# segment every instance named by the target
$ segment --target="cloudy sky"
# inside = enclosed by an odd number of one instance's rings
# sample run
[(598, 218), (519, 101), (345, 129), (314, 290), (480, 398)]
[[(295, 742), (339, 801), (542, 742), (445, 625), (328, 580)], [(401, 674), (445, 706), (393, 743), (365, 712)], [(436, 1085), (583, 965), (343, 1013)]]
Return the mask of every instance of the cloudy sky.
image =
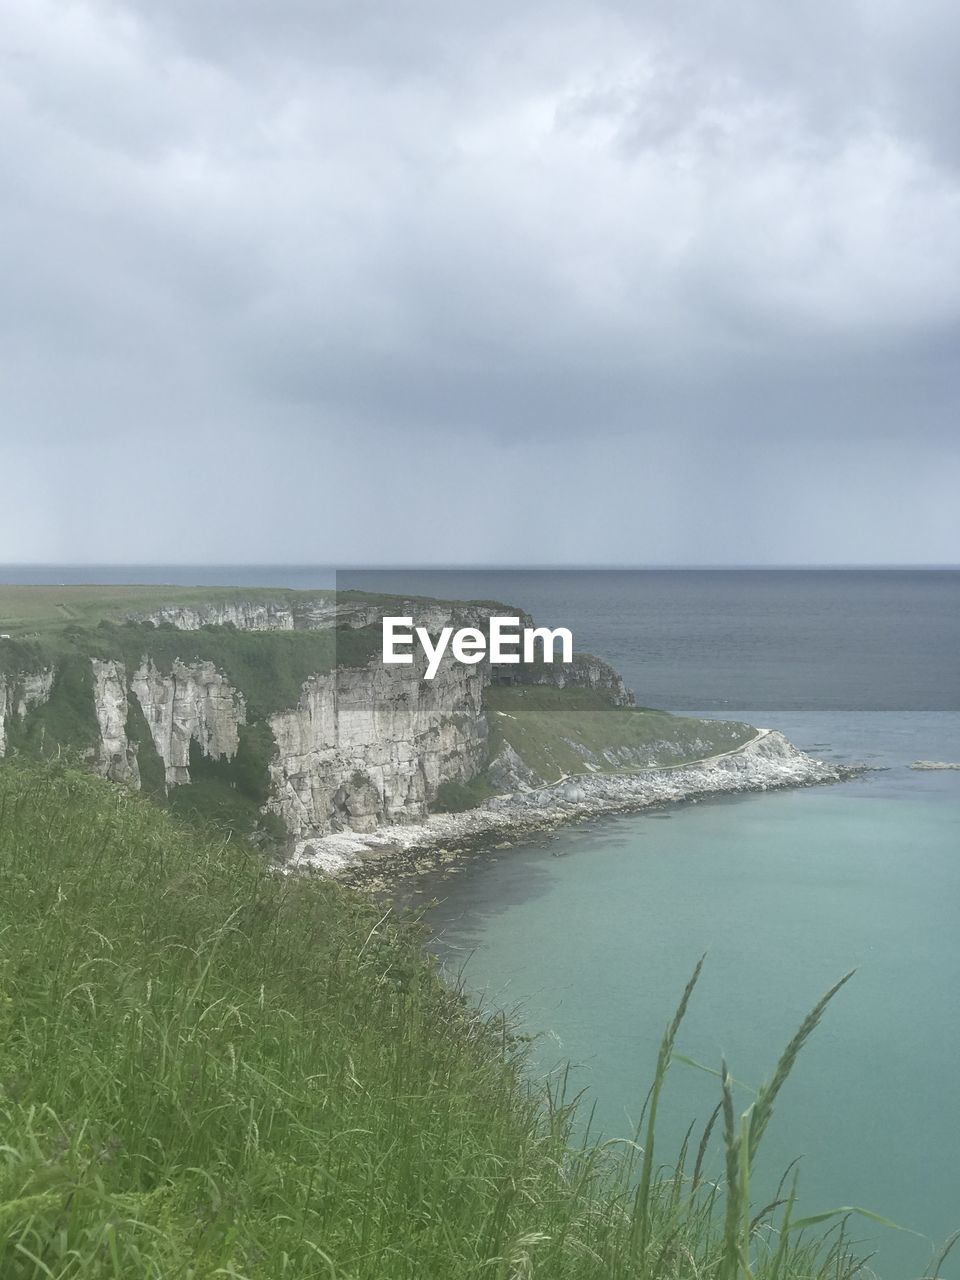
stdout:
[(960, 77), (960, 9), (950, 0), (727, 0), (469, 0), (4, 0), (0, 29), (0, 561), (305, 562), (931, 563), (960, 561)]

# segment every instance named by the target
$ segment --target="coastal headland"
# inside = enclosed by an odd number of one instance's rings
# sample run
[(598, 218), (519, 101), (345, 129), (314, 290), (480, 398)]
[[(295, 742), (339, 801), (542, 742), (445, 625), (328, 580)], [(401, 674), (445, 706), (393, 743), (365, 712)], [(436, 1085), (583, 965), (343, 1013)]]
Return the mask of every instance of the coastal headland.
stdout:
[(505, 612), (523, 628), (534, 622), (522, 609), (489, 601), (449, 601), (348, 592), (154, 587), (19, 587), (0, 587), (0, 756), (52, 756), (68, 751), (113, 783), (144, 792), (182, 817), (214, 821), (269, 849), (289, 866), (352, 876), (409, 864), (416, 854), (471, 846), (609, 813), (738, 792), (841, 781), (855, 770), (811, 758), (775, 730), (639, 707), (617, 672), (599, 657), (575, 653), (563, 662), (440, 661), (421, 650), (401, 666), (382, 662), (383, 620), (402, 616), (430, 637), (466, 627), (482, 637)]
[(664, 765), (630, 771), (568, 776), (546, 786), (530, 787), (490, 798), (471, 810), (454, 814), (431, 814), (423, 823), (385, 825), (370, 833), (340, 832), (299, 842), (289, 863), (291, 869), (313, 868), (373, 887), (385, 887), (401, 876), (433, 868), (439, 861), (459, 857), (465, 850), (489, 848), (493, 842), (514, 839), (607, 814), (633, 811), (739, 793), (840, 782), (861, 773), (862, 766), (829, 764), (801, 752), (778, 731), (760, 730), (747, 743), (707, 758), (682, 765)]

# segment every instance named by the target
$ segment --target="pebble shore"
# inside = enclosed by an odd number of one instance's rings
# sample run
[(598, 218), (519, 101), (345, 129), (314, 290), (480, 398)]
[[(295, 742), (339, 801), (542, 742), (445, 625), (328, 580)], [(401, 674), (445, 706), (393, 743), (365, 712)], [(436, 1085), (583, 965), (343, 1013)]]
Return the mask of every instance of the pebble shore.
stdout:
[(755, 738), (736, 750), (690, 765), (571, 777), (549, 786), (504, 794), (464, 813), (431, 815), (420, 823), (382, 826), (371, 832), (342, 831), (300, 841), (286, 867), (287, 871), (310, 870), (382, 889), (397, 879), (457, 858), (470, 849), (502, 848), (527, 835), (607, 814), (631, 811), (728, 794), (840, 782), (861, 772), (861, 766), (829, 764), (803, 753), (777, 731), (759, 730)]

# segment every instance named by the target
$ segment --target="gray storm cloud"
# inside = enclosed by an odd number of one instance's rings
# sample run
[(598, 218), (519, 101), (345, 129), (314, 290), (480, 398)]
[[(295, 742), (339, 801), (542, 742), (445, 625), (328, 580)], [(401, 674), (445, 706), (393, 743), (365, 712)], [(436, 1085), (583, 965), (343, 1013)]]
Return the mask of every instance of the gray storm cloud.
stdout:
[(948, 55), (960, 38), (960, 14), (946, 3), (802, 3), (785, 9), (747, 0), (720, 9), (700, 4), (434, 3), (172, 0), (162, 5), (101, 0), (6, 0), (0, 43), (0, 171), (5, 190), (0, 212), (0, 434), (5, 481), (0, 509), (0, 560), (228, 561), (953, 562), (958, 560), (957, 338), (960, 327), (960, 89)]

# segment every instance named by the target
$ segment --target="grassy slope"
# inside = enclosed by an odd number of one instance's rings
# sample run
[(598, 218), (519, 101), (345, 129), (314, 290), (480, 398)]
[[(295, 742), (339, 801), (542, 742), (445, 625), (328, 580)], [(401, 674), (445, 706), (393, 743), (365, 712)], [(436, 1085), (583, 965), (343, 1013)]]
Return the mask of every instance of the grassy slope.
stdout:
[[(268, 715), (296, 704), (304, 679), (335, 667), (363, 665), (380, 650), (379, 627), (260, 633), (210, 626), (191, 632), (122, 621), (124, 613), (175, 602), (194, 603), (249, 599), (294, 605), (322, 594), (267, 589), (126, 587), (0, 587), (0, 629), (10, 628), (11, 640), (0, 640), (0, 674), (58, 667), (58, 676), (50, 701), (10, 727), (10, 745), (21, 750), (54, 754), (62, 746), (89, 748), (97, 737), (86, 657), (117, 658), (131, 671), (146, 656), (165, 671), (178, 659), (211, 661), (245, 697), (252, 741), (239, 764), (195, 769), (195, 785), (175, 791), (168, 802), (185, 814), (213, 817), (244, 833), (277, 838), (257, 812), (272, 746), (262, 737)], [(691, 720), (654, 711), (614, 708), (602, 692), (530, 686), (523, 688), (492, 688), (486, 695), (493, 729), (492, 746), (505, 739), (546, 782), (573, 773), (679, 763), (739, 745), (753, 734), (748, 726)], [(148, 791), (161, 796), (157, 761), (135, 699), (131, 699), (128, 733), (139, 745)], [(437, 799), (437, 809), (464, 809), (492, 793), (482, 777), (470, 785), (448, 784)], [(348, 593), (349, 598), (386, 603), (390, 598)]]
[[(167, 604), (274, 603), (293, 610), (321, 599), (374, 605), (386, 609), (396, 606), (400, 598), (376, 593), (263, 588), (72, 585), (66, 586), (0, 585), (0, 633), (11, 637), (0, 641), (0, 674), (38, 671), (79, 655), (120, 659), (132, 670), (145, 655), (167, 671), (175, 658), (209, 660), (223, 670), (233, 686), (244, 691), (250, 719), (261, 719), (274, 712), (297, 704), (301, 684), (308, 676), (341, 667), (363, 666), (380, 650), (382, 641), (379, 625), (360, 628), (343, 627), (285, 632), (247, 632), (228, 627), (204, 627), (196, 631), (181, 631), (166, 625), (158, 627), (128, 621), (131, 615), (152, 612)], [(423, 603), (442, 603), (423, 598)]]
[[(301, 590), (267, 587), (128, 585), (79, 584), (54, 585), (0, 584), (0, 633), (18, 634), (54, 631), (65, 625), (95, 626), (104, 621), (121, 622), (129, 616), (154, 612), (165, 606), (243, 603), (275, 604), (292, 608), (319, 600), (339, 599), (345, 602), (369, 602), (391, 606), (409, 597), (352, 590), (339, 592), (328, 589)], [(432, 598), (416, 597), (424, 603), (445, 603)], [(518, 611), (511, 606), (499, 606), (509, 613)], [(492, 601), (474, 601), (473, 604), (494, 605)]]
[(497, 687), (487, 690), (486, 701), (495, 733), (508, 742), (526, 763), (547, 782), (561, 775), (679, 764), (735, 748), (750, 740), (757, 732), (751, 726), (736, 722), (693, 719), (655, 710), (613, 707), (604, 694), (585, 689), (556, 689), (535, 687)]
[(0, 633), (36, 630), (68, 623), (93, 626), (104, 620), (118, 621), (133, 613), (147, 613), (168, 605), (197, 605), (251, 601), (257, 603), (280, 603), (331, 596), (332, 592), (319, 590), (303, 593), (281, 588), (188, 587), (155, 585), (20, 585), (0, 584)]
[(8, 718), (8, 745), (18, 752), (56, 756), (61, 749), (90, 750), (98, 740), (89, 657), (120, 659), (130, 674), (146, 656), (165, 672), (177, 661), (211, 661), (244, 696), (248, 724), (240, 729), (240, 754), (231, 762), (206, 762), (194, 753), (191, 786), (175, 788), (164, 798), (163, 770), (135, 695), (128, 696), (127, 734), (137, 745), (142, 780), (149, 794), (186, 816), (218, 819), (231, 829), (271, 841), (283, 839), (280, 821), (258, 811), (267, 797), (267, 765), (276, 747), (265, 719), (274, 712), (297, 704), (305, 679), (338, 666), (363, 666), (380, 647), (379, 627), (260, 633), (239, 631), (230, 627), (205, 627), (197, 631), (179, 631), (172, 627), (102, 621), (97, 626), (50, 624), (36, 632), (0, 641), (0, 675), (56, 668), (56, 676), (49, 700), (31, 709), (23, 719)]
[[(841, 1233), (823, 1244), (769, 1231), (770, 1211), (751, 1238), (744, 1163), (731, 1126), (728, 1160), (736, 1190), (726, 1213), (720, 1195), (691, 1169), (675, 1177), (658, 1174), (651, 1130), (643, 1135), (648, 1161), (630, 1147), (570, 1149), (571, 1111), (528, 1089), (515, 1047), (498, 1020), (482, 1021), (439, 983), (414, 926), (379, 917), (372, 905), (326, 882), (282, 880), (241, 842), (199, 837), (147, 802), (64, 766), (0, 769), (0, 1237), (0, 1274), (7, 1280), (204, 1280), (215, 1277), (305, 1280), (588, 1280), (737, 1280), (737, 1250), (752, 1249), (756, 1280), (841, 1280), (853, 1274)], [(710, 1174), (722, 1174), (722, 1158), (707, 1156)], [(660, 1084), (670, 1057), (669, 1040), (661, 1057)]]
[(310, 676), (340, 667), (363, 666), (381, 646), (380, 627), (271, 632), (240, 631), (230, 627), (206, 627), (193, 631), (182, 631), (169, 626), (156, 627), (146, 624), (100, 622), (95, 628), (69, 627), (0, 642), (0, 672), (38, 671), (75, 657), (121, 660), (131, 673), (147, 657), (163, 671), (169, 671), (174, 661), (210, 661), (225, 673), (230, 683), (244, 693), (250, 717), (258, 719), (298, 703), (302, 682)]
[[(23, 752), (55, 754), (62, 745), (88, 749), (97, 739), (87, 657), (117, 658), (131, 671), (146, 657), (167, 672), (175, 659), (211, 661), (245, 697), (250, 726), (241, 762), (205, 768), (198, 760), (192, 786), (175, 790), (167, 802), (184, 814), (214, 818), (243, 833), (269, 839), (280, 837), (258, 813), (272, 746), (264, 737), (268, 715), (297, 703), (303, 681), (315, 673), (364, 664), (380, 650), (379, 627), (260, 633), (238, 631), (230, 627), (206, 627), (191, 632), (124, 621), (125, 615), (173, 603), (196, 604), (249, 600), (293, 606), (331, 593), (272, 589), (75, 586), (0, 586), (0, 632), (7, 630), (12, 638), (0, 641), (0, 675), (57, 667), (58, 675), (50, 701), (10, 726), (10, 744)], [(677, 764), (737, 746), (753, 735), (749, 726), (674, 717), (664, 712), (614, 708), (602, 691), (531, 686), (489, 689), (486, 699), (491, 715), (491, 747), (505, 739), (545, 782), (567, 774), (630, 769), (652, 764)], [(139, 744), (147, 791), (162, 798), (159, 762), (133, 697), (127, 732)], [(470, 808), (492, 792), (483, 777), (467, 785), (445, 784), (434, 806), (441, 811)], [(350, 592), (345, 598), (386, 604), (393, 598)]]

